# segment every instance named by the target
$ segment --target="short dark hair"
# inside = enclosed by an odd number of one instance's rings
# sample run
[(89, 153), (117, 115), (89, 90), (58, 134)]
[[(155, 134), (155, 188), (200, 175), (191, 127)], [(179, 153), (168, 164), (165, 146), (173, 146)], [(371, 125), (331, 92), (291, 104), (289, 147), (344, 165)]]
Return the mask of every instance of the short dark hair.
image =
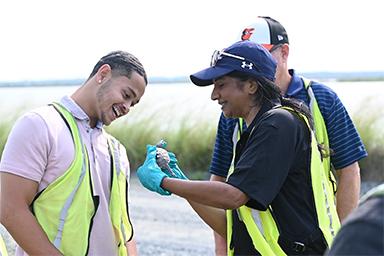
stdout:
[(127, 76), (125, 77), (131, 78), (132, 72), (134, 71), (144, 78), (146, 84), (148, 83), (147, 76), (143, 66), (137, 58), (133, 55), (127, 52), (123, 51), (113, 51), (102, 57), (94, 67), (88, 79), (88, 80), (96, 74), (99, 69), (102, 65), (107, 64), (111, 67), (112, 73), (114, 75)]

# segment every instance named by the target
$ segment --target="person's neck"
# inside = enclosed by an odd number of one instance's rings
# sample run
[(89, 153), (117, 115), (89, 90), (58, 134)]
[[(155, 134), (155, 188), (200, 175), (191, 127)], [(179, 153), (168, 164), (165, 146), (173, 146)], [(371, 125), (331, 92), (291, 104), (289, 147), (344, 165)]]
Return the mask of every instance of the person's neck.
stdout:
[(256, 106), (249, 109), (248, 113), (246, 113), (244, 117), (243, 117), (246, 123), (246, 124), (248, 128), (256, 116), (257, 114), (260, 110), (261, 106), (259, 105)]
[(282, 73), (278, 79), (276, 79), (276, 83), (279, 88), (280, 88), (281, 94), (281, 95), (285, 95), (291, 82), (292, 77), (287, 68), (286, 72)]
[(92, 129), (96, 126), (98, 120), (94, 117), (97, 116), (93, 112), (94, 107), (91, 104), (92, 100), (88, 100), (92, 97), (92, 93), (90, 90), (88, 85), (84, 83), (84, 85), (77, 89), (71, 96), (71, 97), (78, 106), (86, 113), (89, 118), (89, 124)]

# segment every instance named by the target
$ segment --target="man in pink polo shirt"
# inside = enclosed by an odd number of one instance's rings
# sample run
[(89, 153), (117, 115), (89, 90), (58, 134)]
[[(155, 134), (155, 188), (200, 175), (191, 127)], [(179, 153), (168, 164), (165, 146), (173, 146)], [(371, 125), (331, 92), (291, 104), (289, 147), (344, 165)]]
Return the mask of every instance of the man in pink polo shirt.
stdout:
[[(144, 93), (147, 83), (147, 77), (143, 66), (135, 56), (123, 51), (116, 51), (108, 54), (100, 59), (83, 85), (75, 91), (73, 95), (63, 97), (58, 104), (40, 107), (25, 114), (15, 123), (4, 149), (0, 165), (1, 190), (0, 205), (0, 220), (18, 244), (16, 255), (57, 255), (68, 254), (79, 255), (84, 252), (89, 255), (118, 255), (122, 246), (127, 245), (127, 251), (133, 247), (128, 246), (133, 234), (129, 219), (125, 222), (129, 230), (120, 230), (120, 225), (114, 225), (114, 216), (111, 204), (117, 202), (118, 209), (127, 209), (128, 197), (126, 193), (122, 192), (123, 197), (114, 197), (116, 190), (111, 190), (116, 181), (113, 177), (122, 177), (128, 189), (130, 168), (124, 147), (104, 131), (103, 125), (108, 125), (116, 119), (128, 113), (130, 108), (139, 102)], [(46, 207), (42, 211), (42, 221), (37, 216), (35, 202), (52, 187), (63, 190), (63, 184), (56, 184), (56, 181), (68, 174), (69, 170), (79, 172), (87, 168), (89, 180), (87, 184), (79, 178), (79, 187), (83, 186), (90, 194), (81, 194), (81, 190), (74, 186), (74, 200), (65, 199), (65, 203), (71, 202), (58, 211), (64, 224), (46, 223), (44, 216)], [(78, 196), (81, 207), (83, 197), (92, 198), (94, 205), (89, 223), (83, 223), (78, 221), (82, 215), (82, 207), (76, 208), (77, 225), (87, 227), (88, 237), (78, 237), (85, 240), (79, 247), (65, 244), (66, 239), (72, 239), (66, 235), (70, 225), (73, 230), (76, 224), (71, 224), (69, 219), (61, 216), (71, 215), (71, 206), (74, 207)], [(62, 228), (52, 231), (58, 234), (53, 242), (47, 231), (56, 224)], [(83, 159), (80, 163), (80, 170), (73, 170), (78, 153)], [(57, 202), (48, 197), (43, 204), (54, 208)], [(115, 141), (119, 147), (113, 152), (110, 141)], [(78, 138), (78, 144), (84, 150), (76, 150), (76, 138)], [(112, 173), (116, 166), (117, 176)], [(123, 216), (130, 215), (118, 212)]]

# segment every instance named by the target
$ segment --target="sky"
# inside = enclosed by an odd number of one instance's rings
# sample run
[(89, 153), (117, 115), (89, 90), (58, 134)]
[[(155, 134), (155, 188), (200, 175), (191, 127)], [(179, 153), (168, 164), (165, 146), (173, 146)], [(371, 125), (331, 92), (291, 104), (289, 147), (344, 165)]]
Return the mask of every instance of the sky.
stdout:
[(87, 78), (96, 62), (104, 55), (113, 50), (125, 50), (138, 57), (145, 67), (148, 76), (153, 77), (187, 76), (208, 66), (213, 50), (226, 48), (239, 39), (240, 32), (258, 16), (269, 16), (279, 21), (287, 30), (290, 42), (289, 67), (301, 72), (311, 72), (326, 71), (330, 72), (379, 71), (384, 70), (384, 20), (382, 0), (286, 0), (261, 1), (235, 0), (100, 0), (0, 0), (0, 81), (67, 79), (83, 79)]

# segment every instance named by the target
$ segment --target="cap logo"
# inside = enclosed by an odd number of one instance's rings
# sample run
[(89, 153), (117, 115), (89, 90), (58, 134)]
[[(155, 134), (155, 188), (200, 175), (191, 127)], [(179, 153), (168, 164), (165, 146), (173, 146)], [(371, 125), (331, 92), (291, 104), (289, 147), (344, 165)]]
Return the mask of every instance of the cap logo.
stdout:
[(278, 40), (280, 41), (284, 39), (282, 35), (277, 35)]
[(255, 28), (245, 28), (242, 33), (241, 40), (249, 40), (253, 33), (254, 29)]
[(251, 70), (253, 69), (253, 63), (250, 62), (248, 65), (245, 61), (243, 61), (241, 67), (243, 68), (247, 68)]

